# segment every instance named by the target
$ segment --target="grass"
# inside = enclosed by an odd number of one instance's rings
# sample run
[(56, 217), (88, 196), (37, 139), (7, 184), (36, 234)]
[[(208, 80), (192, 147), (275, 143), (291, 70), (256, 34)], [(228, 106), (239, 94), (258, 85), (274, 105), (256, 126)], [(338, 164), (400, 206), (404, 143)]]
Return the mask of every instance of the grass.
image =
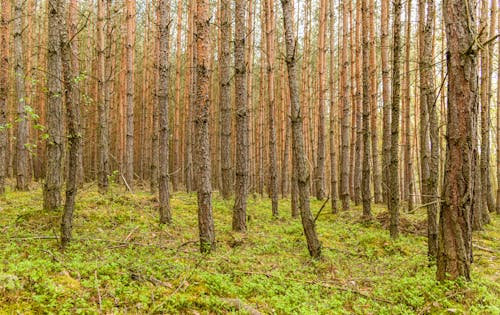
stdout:
[[(500, 219), (493, 214), (493, 223), (474, 235), (474, 244), (483, 249), (476, 249), (472, 272), (473, 282), (453, 282), (439, 283), (435, 281), (435, 266), (429, 266), (426, 255), (426, 240), (419, 232), (403, 234), (397, 241), (392, 241), (378, 219), (368, 224), (361, 222), (361, 208), (333, 215), (327, 205), (316, 222), (323, 247), (324, 259), (315, 262), (308, 257), (300, 220), (290, 218), (290, 200), (280, 200), (280, 219), (272, 219), (270, 199), (250, 196), (248, 207), (248, 233), (244, 235), (231, 232), (231, 201), (224, 201), (215, 193), (213, 202), (218, 251), (205, 257), (198, 252), (196, 198), (195, 194), (175, 193), (171, 200), (174, 222), (169, 226), (158, 226), (156, 199), (146, 192), (128, 194), (116, 187), (106, 196), (99, 195), (93, 187), (86, 187), (79, 196), (76, 209), (73, 235), (75, 239), (64, 253), (59, 250), (57, 238), (60, 214), (42, 212), (42, 191), (10, 192), (0, 198), (0, 314), (7, 314), (221, 314), (245, 314), (254, 309), (266, 314), (500, 314)], [(409, 226), (416, 228), (424, 217), (424, 209), (404, 216)], [(310, 205), (315, 215), (323, 203), (313, 199)], [(386, 209), (374, 205), (374, 213), (381, 219)]]

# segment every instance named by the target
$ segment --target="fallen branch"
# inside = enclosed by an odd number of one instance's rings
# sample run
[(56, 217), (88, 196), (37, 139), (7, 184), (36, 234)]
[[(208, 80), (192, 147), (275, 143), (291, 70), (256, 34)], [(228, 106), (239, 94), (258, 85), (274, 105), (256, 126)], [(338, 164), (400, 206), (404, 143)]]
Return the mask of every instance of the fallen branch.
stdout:
[(480, 246), (481, 245), (473, 244), (473, 248), (474, 248), (484, 251), (491, 253), (498, 253), (498, 251), (496, 251), (493, 249), (488, 248)]
[(328, 197), (323, 204), (317, 214), (314, 219), (314, 221), (315, 223), (318, 218), (320, 214), (329, 200), (330, 198)]

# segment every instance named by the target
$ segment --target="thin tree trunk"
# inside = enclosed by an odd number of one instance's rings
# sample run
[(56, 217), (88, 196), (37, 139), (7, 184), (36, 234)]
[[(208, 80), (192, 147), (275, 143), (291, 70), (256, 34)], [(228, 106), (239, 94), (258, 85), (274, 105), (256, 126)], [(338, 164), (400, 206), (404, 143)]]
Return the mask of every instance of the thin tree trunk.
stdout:
[(476, 27), (469, 14), (474, 8), (472, 1), (450, 0), (445, 0), (443, 6), (443, 13), (445, 22), (448, 47), (447, 59), (448, 75), (448, 98), (447, 143), (445, 173), (439, 224), (439, 234), (437, 264), (437, 280), (455, 279), (460, 277), (470, 280), (470, 266), (472, 258), (471, 219), (471, 207), (474, 184), (471, 177), (473, 160), (472, 133), (476, 128), (477, 102), (477, 66)]
[[(497, 190), (496, 209), (496, 213), (500, 215), (500, 113), (500, 85), (497, 80), (497, 119), (496, 134), (497, 144), (496, 153), (497, 175)], [(497, 70), (497, 78), (500, 78), (500, 63)], [(500, 41), (498, 41), (498, 56), (500, 56)], [(500, 31), (500, 16), (498, 19), (498, 28)], [(500, 7), (500, 0), (498, 0), (498, 4)], [(494, 4), (493, 2), (493, 6), (495, 6)]]
[(292, 133), (293, 141), (293, 152), (296, 160), (299, 193), (300, 199), (300, 213), (310, 255), (314, 258), (321, 258), (321, 244), (318, 239), (315, 227), (315, 223), (310, 210), (309, 191), (309, 184), (310, 178), (304, 148), (301, 108), (299, 101), (299, 92), (297, 78), (296, 55), (296, 50), (293, 27), (292, 12), (292, 5), (290, 0), (281, 0), (283, 11), (286, 47), (286, 60), (288, 71), (288, 76), (291, 105)]
[(276, 135), (275, 116), (275, 104), (274, 73), (274, 2), (270, 0), (265, 0), (264, 7), (265, 5), (266, 33), (266, 46), (267, 52), (266, 56), (267, 64), (268, 102), (269, 146), (269, 186), (270, 196), (272, 200), (272, 213), (273, 217), (278, 217), (278, 195), (279, 191), (278, 186), (278, 176)]
[(332, 211), (334, 213), (338, 213), (338, 179), (337, 150), (338, 148), (336, 144), (336, 120), (337, 111), (335, 107), (336, 103), (335, 76), (335, 42), (334, 38), (335, 30), (335, 0), (329, 0), (329, 29), (330, 37), (329, 35), (330, 45), (330, 75), (329, 79), (330, 97), (330, 115), (329, 119), (330, 124), (329, 128), (330, 154), (330, 195)]
[(63, 93), (61, 81), (62, 77), (61, 40), (60, 34), (62, 28), (66, 27), (65, 21), (63, 17), (63, 0), (48, 0), (48, 53), (47, 68), (48, 72), (47, 81), (48, 96), (47, 113), (46, 119), (48, 136), (47, 147), (46, 175), (43, 190), (44, 210), (49, 211), (57, 210), (61, 205), (61, 190), (63, 179), (62, 173), (64, 148), (64, 139), (62, 123), (63, 121)]
[(220, 44), (219, 73), (219, 82), (220, 88), (219, 93), (220, 113), (221, 153), (221, 180), (222, 184), (221, 189), (221, 194), (224, 199), (230, 198), (233, 184), (231, 159), (232, 155), (231, 145), (232, 119), (231, 92), (231, 68), (230, 63), (231, 59), (230, 54), (231, 30), (231, 6), (229, 0), (221, 0), (221, 24), (220, 29), (221, 33)]
[(195, 134), (194, 153), (194, 159), (197, 183), (196, 184), (198, 204), (198, 221), (200, 240), (200, 249), (201, 253), (210, 252), (215, 249), (215, 236), (212, 206), (210, 146), (209, 139), (209, 120), (210, 104), (208, 95), (209, 87), (209, 74), (210, 70), (208, 66), (210, 49), (210, 39), (209, 35), (211, 14), (210, 13), (208, 0), (200, 0), (196, 2), (196, 12), (194, 18), (194, 22), (196, 30), (196, 100), (193, 104)]
[(29, 118), (26, 111), (27, 104), (26, 99), (25, 82), (24, 57), (22, 33), (23, 29), (23, 0), (14, 0), (13, 40), (14, 50), (14, 66), (16, 85), (17, 99), (16, 103), (18, 104), (17, 111), (17, 119), (18, 123), (16, 137), (16, 157), (15, 161), (16, 181), (16, 189), (25, 191), (29, 189), (29, 185), (31, 178), (29, 171), (29, 156), (28, 147), (29, 127), (28, 122)]
[[(159, 167), (159, 96), (159, 73), (158, 69), (159, 65), (159, 27), (155, 27), (155, 39), (153, 46), (154, 51), (153, 56), (154, 64), (153, 69), (153, 73), (154, 82), (152, 87), (153, 91), (152, 110), (152, 129), (153, 127), (151, 138), (151, 154), (150, 173), (151, 178), (150, 183), (150, 190), (151, 194), (156, 194), (156, 192), (159, 187), (158, 183), (159, 175), (158, 171)], [(159, 26), (159, 16), (160, 11), (156, 9), (156, 25)], [(177, 155), (181, 154), (177, 151)]]
[(389, 8), (390, 0), (381, 0), (381, 47), (382, 87), (383, 109), (383, 141), (382, 148), (383, 146), (382, 165), (382, 186), (383, 196), (386, 202), (389, 203), (388, 193), (389, 185), (389, 168), (390, 160), (391, 138), (391, 88), (390, 84), (391, 80), (391, 73), (389, 61), (390, 46), (389, 31), (389, 24), (390, 19)]
[(356, 136), (355, 140), (354, 175), (354, 200), (356, 205), (359, 205), (362, 201), (362, 170), (364, 145), (363, 144), (363, 122), (362, 118), (363, 114), (363, 100), (362, 93), (363, 95), (362, 78), (362, 53), (361, 34), (362, 32), (361, 1), (357, 1), (356, 5), (355, 32), (355, 37), (352, 43), (356, 47), (355, 52), (354, 64), (355, 82), (353, 92), (354, 97), (352, 101), (356, 103), (354, 114), (355, 112), (355, 124), (353, 124), (353, 132)]
[(134, 58), (135, 36), (135, 0), (126, 0), (126, 22), (127, 26), (126, 45), (126, 138), (125, 161), (125, 178), (129, 187), (133, 189), (134, 177), (134, 68)]
[[(105, 50), (106, 50), (104, 33), (105, 29), (104, 21), (107, 10), (106, 0), (98, 0), (97, 27), (97, 52), (98, 74), (98, 156), (98, 185), (99, 191), (102, 195), (108, 191), (109, 159), (108, 126), (108, 105), (106, 101), (107, 97), (107, 92), (109, 88), (109, 83), (106, 75), (105, 56)], [(108, 28), (112, 28), (109, 24)]]
[[(78, 186), (78, 179), (82, 153), (80, 101), (80, 96), (78, 87), (75, 80), (79, 74), (78, 43), (77, 39), (78, 23), (76, 12), (78, 12), (78, 4), (77, 0), (71, 0), (68, 7), (68, 30), (61, 31), (62, 37), (61, 45), (62, 47), (62, 54), (66, 109), (66, 115), (68, 146), (68, 174), (66, 184), (66, 192), (64, 210), (61, 223), (61, 245), (63, 248), (70, 242), (72, 230), (73, 215)], [(68, 41), (70, 37), (72, 40)]]
[(404, 97), (403, 101), (404, 141), (404, 179), (403, 198), (401, 198), (407, 202), (407, 211), (410, 212), (413, 208), (414, 193), (413, 184), (413, 166), (411, 154), (411, 124), (410, 120), (411, 96), (411, 84), (410, 80), (411, 76), (410, 67), (411, 39), (411, 20), (412, 4), (411, 0), (407, 0), (406, 27), (405, 61), (404, 70)]
[(350, 94), (350, 72), (349, 65), (350, 61), (349, 44), (349, 1), (343, 1), (342, 22), (342, 28), (343, 32), (342, 37), (342, 49), (341, 56), (342, 60), (341, 77), (342, 86), (341, 91), (342, 116), (341, 121), (341, 147), (340, 170), (341, 174), (340, 179), (340, 188), (339, 188), (342, 205), (342, 210), (349, 210), (350, 205), (349, 182), (349, 169), (350, 153), (349, 148), (350, 140), (350, 115), (351, 113), (349, 92)]
[(182, 33), (183, 9), (184, 2), (177, 2), (176, 48), (176, 53), (175, 58), (176, 62), (175, 73), (175, 106), (174, 129), (174, 138), (173, 159), (172, 182), (173, 190), (175, 191), (179, 190), (179, 183), (180, 185), (182, 171), (181, 170), (182, 166), (181, 157), (182, 159), (181, 150), (181, 81), (182, 77), (181, 68), (182, 39), (181, 34)]
[(319, 32), (318, 71), (318, 103), (319, 101), (318, 109), (319, 113), (317, 130), (318, 134), (317, 152), (316, 169), (315, 174), (316, 198), (322, 200), (325, 196), (325, 167), (326, 154), (325, 131), (325, 93), (326, 47), (325, 43), (326, 41), (326, 23), (327, 0), (320, 0), (319, 25)]
[(399, 141), (399, 127), (400, 105), (400, 67), (401, 45), (401, 0), (394, 0), (393, 17), (394, 17), (393, 30), (393, 46), (392, 89), (391, 114), (391, 137), (389, 175), (389, 194), (388, 203), (390, 215), (390, 236), (394, 239), (398, 237), (399, 233), (398, 227), (399, 215), (399, 204), (400, 200), (399, 191)]
[(158, 86), (159, 134), (159, 173), (158, 177), (159, 191), (159, 200), (160, 224), (171, 223), (172, 217), (170, 207), (169, 194), (169, 105), (168, 101), (169, 91), (169, 74), (170, 70), (169, 55), (169, 15), (170, 1), (166, 0), (160, 0), (158, 7), (158, 34), (159, 54), (158, 75), (159, 79)]
[(8, 146), (8, 135), (7, 122), (8, 106), (9, 84), (8, 80), (9, 66), (9, 40), (8, 36), (9, 32), (10, 10), (10, 0), (2, 0), (0, 3), (2, 8), (0, 18), (0, 195), (5, 192), (5, 180), (7, 176), (8, 162), (8, 156), (7, 152)]
[(232, 227), (233, 231), (246, 232), (246, 216), (248, 181), (248, 158), (249, 153), (248, 136), (248, 113), (247, 84), (245, 54), (245, 42), (247, 33), (246, 26), (246, 0), (238, 0), (235, 4), (235, 34), (234, 61), (235, 65), (236, 115), (236, 126), (237, 130), (236, 147), (236, 157), (235, 202), (233, 210), (233, 214)]
[(362, 126), (363, 140), (362, 182), (363, 219), (371, 219), (372, 215), (371, 210), (370, 171), (371, 173), (370, 164), (370, 112), (371, 108), (370, 99), (370, 48), (370, 34), (365, 30), (369, 30), (369, 0), (362, 0), (361, 4), (362, 16), (362, 27), (365, 31), (362, 34), (362, 92), (363, 114)]

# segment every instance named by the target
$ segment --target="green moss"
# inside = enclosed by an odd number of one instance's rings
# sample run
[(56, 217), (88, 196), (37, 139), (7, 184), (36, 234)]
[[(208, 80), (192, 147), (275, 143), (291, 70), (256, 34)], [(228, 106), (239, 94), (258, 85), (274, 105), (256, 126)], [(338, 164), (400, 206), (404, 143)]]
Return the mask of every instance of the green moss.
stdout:
[[(324, 248), (324, 258), (319, 261), (309, 260), (300, 220), (290, 218), (290, 200), (280, 200), (280, 217), (276, 219), (271, 216), (271, 203), (269, 199), (252, 196), (248, 203), (248, 234), (231, 233), (232, 201), (223, 200), (215, 192), (213, 203), (216, 225), (217, 251), (207, 256), (198, 253), (196, 198), (194, 194), (174, 193), (171, 203), (174, 220), (172, 225), (158, 225), (156, 199), (146, 192), (122, 193), (115, 186), (109, 194), (102, 196), (91, 186), (78, 195), (73, 234), (75, 239), (65, 252), (61, 252), (53, 236), (58, 233), (60, 214), (43, 212), (41, 192), (9, 192), (1, 198), (0, 235), (0, 313), (10, 313), (20, 310), (24, 313), (70, 314), (127, 313), (190, 313), (194, 310), (202, 314), (245, 313), (224, 301), (228, 298), (238, 299), (266, 314), (445, 314), (451, 312), (462, 314), (500, 314), (500, 263), (497, 255), (500, 250), (500, 220), (494, 215), (492, 224), (474, 235), (474, 244), (489, 250), (476, 250), (472, 283), (453, 282), (439, 283), (435, 281), (435, 267), (429, 265), (426, 255), (426, 238), (418, 235), (405, 234), (393, 242), (379, 222), (364, 223), (360, 221), (361, 211), (359, 207), (333, 215), (326, 206), (317, 220), (318, 232)], [(425, 218), (422, 211), (404, 217), (413, 223)], [(310, 206), (315, 216), (324, 202), (312, 199)], [(387, 210), (376, 204), (373, 208), (375, 216)]]

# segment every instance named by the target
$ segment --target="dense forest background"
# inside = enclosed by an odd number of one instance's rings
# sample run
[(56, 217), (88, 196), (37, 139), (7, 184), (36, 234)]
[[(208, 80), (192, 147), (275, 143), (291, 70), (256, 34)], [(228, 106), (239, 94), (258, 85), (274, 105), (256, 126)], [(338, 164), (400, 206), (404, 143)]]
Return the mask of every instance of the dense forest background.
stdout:
[[(129, 200), (132, 208), (150, 207), (158, 226), (150, 229), (176, 229), (189, 220), (196, 220), (198, 249), (204, 255), (227, 251), (216, 243), (228, 241), (232, 248), (248, 242), (245, 236), (266, 231), (271, 239), (282, 237), (268, 227), (287, 217), (298, 236), (303, 232), (310, 257), (321, 260), (330, 257), (324, 224), (359, 225), (368, 229), (389, 229), (388, 242), (405, 242), (409, 230), (423, 235), (426, 261), (438, 280), (470, 279), (474, 247), (498, 258), (499, 246), (473, 243), (473, 231), (498, 242), (497, 225), (500, 211), (500, 173), (499, 2), (492, 0), (471, 1), (397, 0), (214, 1), (0, 0), (0, 200), (7, 210), (5, 229), (24, 217), (17, 199), (37, 204), (49, 218), (52, 236), (41, 236), (44, 227), (27, 236), (22, 226), (9, 236), (12, 241), (56, 239), (65, 250), (72, 240), (81, 241), (85, 231), (78, 231), (88, 207), (107, 207)], [(231, 300), (231, 307), (252, 313), (256, 309)], [(482, 283), (494, 297), (499, 295), (498, 286)], [(217, 226), (221, 221), (232, 228), (219, 236)], [(145, 281), (161, 287), (165, 283), (152, 276)], [(126, 244), (137, 230), (123, 230)], [(178, 235), (178, 250), (191, 242)], [(424, 313), (435, 307), (425, 303), (419, 306)], [(251, 223), (260, 220), (258, 229)]]

